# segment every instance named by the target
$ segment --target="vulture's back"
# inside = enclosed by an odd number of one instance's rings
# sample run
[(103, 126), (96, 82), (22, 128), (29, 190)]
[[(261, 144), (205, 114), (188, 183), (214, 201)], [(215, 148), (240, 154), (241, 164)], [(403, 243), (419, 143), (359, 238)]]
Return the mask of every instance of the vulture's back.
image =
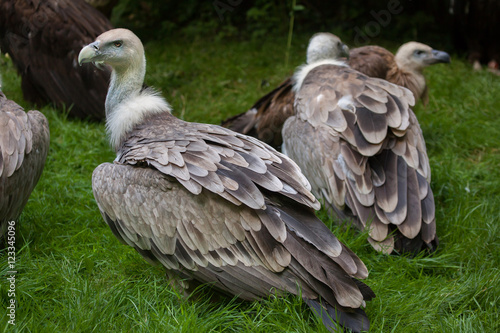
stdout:
[(295, 115), (287, 120), (283, 128), (284, 150), (299, 166), (311, 183), (313, 193), (324, 200), (326, 206), (336, 216), (349, 219), (359, 228), (369, 230), (369, 241), (375, 249), (388, 253), (392, 251), (414, 253), (424, 250), (435, 251), (437, 244), (434, 197), (430, 186), (431, 172), (423, 135), (415, 115), (410, 107), (414, 102), (413, 94), (408, 90), (380, 79), (368, 77), (348, 67), (329, 65), (321, 65), (315, 67), (305, 74), (300, 89), (296, 92)]
[(388, 72), (393, 68), (397, 68), (394, 55), (389, 51), (382, 47), (374, 45), (370, 45), (353, 49), (350, 51), (349, 60), (349, 66), (354, 69), (368, 76), (384, 79), (387, 79)]
[(1, 228), (0, 239), (3, 238), (8, 221), (16, 220), (20, 215), (42, 173), (49, 147), (49, 129), (47, 120), (43, 114), (37, 111), (31, 111), (27, 113), (18, 105), (14, 102), (9, 100), (0, 92), (0, 230)]
[(77, 57), (82, 46), (91, 42), (103, 32), (112, 28), (111, 22), (98, 11), (82, 0), (51, 0), (38, 2), (6, 0), (0, 4), (0, 47), (3, 52), (9, 54), (22, 77), (22, 88), (25, 100), (39, 104), (51, 102), (60, 107), (70, 108), (70, 115), (82, 118), (104, 119), (104, 105), (110, 74), (109, 70), (100, 71), (88, 66), (78, 67)]

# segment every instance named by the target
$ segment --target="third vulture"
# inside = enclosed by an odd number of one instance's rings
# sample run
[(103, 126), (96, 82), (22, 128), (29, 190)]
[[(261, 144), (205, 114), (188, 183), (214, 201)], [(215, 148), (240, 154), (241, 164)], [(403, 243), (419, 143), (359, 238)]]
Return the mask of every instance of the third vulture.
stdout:
[[(369, 228), (369, 241), (375, 249), (386, 253), (399, 252), (416, 253), (423, 250), (435, 251), (437, 244), (434, 199), (430, 184), (431, 172), (423, 136), (416, 117), (410, 107), (414, 102), (414, 96), (409, 90), (381, 79), (369, 77), (351, 68), (344, 61), (328, 60), (308, 64), (299, 68), (294, 75), (295, 115), (287, 119), (283, 128), (283, 151), (297, 163), (311, 183), (313, 193), (323, 201), (333, 215), (343, 220), (349, 220), (360, 229)], [(314, 35), (311, 45), (318, 43), (315, 39), (321, 39), (321, 44), (336, 43), (336, 39), (327, 33)]]
[(349, 64), (350, 67), (372, 77), (380, 78), (409, 89), (413, 94), (416, 101), (421, 100), (425, 106), (428, 102), (428, 91), (423, 70), (430, 65), (441, 63), (450, 63), (450, 57), (447, 52), (432, 49), (430, 46), (416, 42), (409, 42), (400, 46), (400, 47), (395, 55), (383, 47), (377, 46), (365, 46), (353, 49), (350, 53)]
[[(430, 65), (443, 62), (450, 62), (450, 57), (446, 52), (435, 50), (425, 44), (414, 42), (402, 44), (395, 55), (381, 46), (365, 46), (351, 50), (348, 55), (350, 67), (369, 76), (381, 78), (407, 88), (411, 90), (416, 100), (422, 99), (425, 105), (428, 100), (428, 96), (426, 82), (423, 73), (423, 69)], [(280, 86), (261, 98), (247, 111), (225, 120), (221, 125), (241, 133), (254, 136), (278, 149), (282, 143), (282, 136), (281, 132), (284, 121), (294, 113), (293, 104), (295, 97), (292, 87), (294, 83), (292, 78), (288, 78)], [(340, 59), (348, 48), (341, 43), (337, 36), (330, 34), (335, 42), (320, 48), (308, 48), (308, 62), (309, 64), (310, 53), (314, 53), (314, 57), (325, 59)]]

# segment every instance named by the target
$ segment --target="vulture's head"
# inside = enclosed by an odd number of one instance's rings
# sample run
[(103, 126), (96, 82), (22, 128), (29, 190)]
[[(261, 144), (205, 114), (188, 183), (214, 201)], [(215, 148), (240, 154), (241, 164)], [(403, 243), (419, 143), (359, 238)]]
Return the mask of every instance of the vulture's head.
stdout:
[(106, 125), (112, 146), (117, 150), (129, 131), (143, 120), (146, 115), (164, 112), (170, 112), (170, 105), (152, 88), (142, 89), (146, 68), (146, 62), (143, 45), (139, 38), (132, 32), (126, 29), (113, 29), (99, 35), (94, 42), (86, 46), (80, 51), (78, 59), (80, 64), (91, 62), (98, 66), (102, 64), (110, 65), (113, 69), (105, 104), (106, 116)]
[(310, 64), (321, 60), (330, 59), (340, 60), (342, 58), (348, 58), (349, 54), (349, 48), (336, 36), (330, 33), (321, 32), (313, 35), (310, 40), (307, 50), (307, 63)]
[(129, 69), (131, 67), (140, 67), (144, 60), (144, 49), (141, 41), (134, 33), (126, 29), (113, 29), (99, 35), (94, 42), (87, 45), (81, 50), (78, 58), (79, 64), (92, 62), (98, 67), (103, 64), (107, 64), (117, 71)]
[(443, 51), (435, 50), (429, 46), (418, 42), (409, 42), (400, 46), (395, 56), (398, 66), (407, 70), (416, 71), (420, 71), (430, 65), (438, 63), (450, 63), (450, 58), (449, 54)]

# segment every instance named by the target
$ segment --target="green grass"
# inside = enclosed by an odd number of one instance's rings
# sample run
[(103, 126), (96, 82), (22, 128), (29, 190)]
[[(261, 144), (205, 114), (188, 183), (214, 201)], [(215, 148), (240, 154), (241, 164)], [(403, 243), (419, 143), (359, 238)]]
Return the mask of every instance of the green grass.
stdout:
[[(106, 139), (103, 125), (70, 119), (48, 106), (40, 108), (50, 121), (51, 147), (43, 175), (17, 224), (16, 298), (18, 302), (15, 327), (7, 325), (7, 258), (5, 252), (0, 254), (0, 330), (12, 332), (327, 332), (298, 297), (270, 298), (261, 302), (245, 303), (228, 300), (212, 303), (204, 291), (198, 299), (186, 300), (168, 286), (163, 270), (149, 265), (133, 250), (118, 242), (100, 216), (91, 191), (91, 173), (98, 164), (115, 159)], [(431, 103), (425, 108), (420, 105), (415, 109), (425, 136), (432, 169), (432, 186), (436, 198), (437, 232), (440, 238), (440, 249), (430, 257), (406, 258), (375, 253), (360, 234), (352, 230), (336, 226), (320, 211), (321, 218), (367, 265), (371, 273), (366, 282), (378, 295), (365, 309), (372, 321), (372, 332), (500, 332), (500, 170), (500, 79), (487, 72), (473, 72), (463, 60), (453, 59), (452, 65), (438, 65), (427, 69)], [(296, 35), (293, 40), (289, 67), (285, 67), (286, 36), (272, 37), (262, 42), (194, 39), (176, 39), (147, 43), (148, 71), (145, 82), (160, 89), (175, 109), (174, 114), (189, 121), (216, 123), (251, 106), (258, 98), (281, 82), (304, 58), (308, 35)], [(9, 59), (0, 56), (4, 93), (29, 110), (35, 107), (23, 101), (19, 79)]]

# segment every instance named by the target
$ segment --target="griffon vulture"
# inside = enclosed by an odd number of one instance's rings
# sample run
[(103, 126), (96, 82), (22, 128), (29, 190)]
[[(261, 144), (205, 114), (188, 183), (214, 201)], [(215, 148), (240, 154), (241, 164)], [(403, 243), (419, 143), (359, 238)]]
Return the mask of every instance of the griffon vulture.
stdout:
[[(450, 62), (450, 57), (446, 52), (434, 50), (428, 46), (417, 42), (410, 42), (402, 45), (395, 56), (387, 50), (378, 46), (366, 46), (354, 49), (349, 52), (349, 66), (369, 76), (382, 78), (411, 90), (417, 100), (421, 98), (425, 105), (428, 100), (427, 87), (422, 71), (426, 67), (432, 64), (442, 62)], [(288, 78), (277, 88), (258, 100), (250, 110), (225, 120), (222, 125), (238, 132), (256, 137), (265, 142), (279, 149), (282, 143), (282, 127), (285, 120), (294, 113), (293, 104), (296, 96), (292, 90), (293, 78)], [(317, 59), (340, 59), (347, 48), (336, 36), (326, 33), (320, 33), (313, 36), (308, 46), (308, 64), (310, 59), (309, 53), (315, 53)], [(319, 46), (313, 42), (316, 35), (331, 35), (333, 43)]]
[(369, 228), (369, 241), (375, 249), (389, 254), (394, 251), (414, 253), (424, 249), (435, 250), (437, 243), (433, 193), (429, 185), (431, 174), (424, 139), (416, 117), (410, 107), (414, 102), (414, 95), (407, 89), (377, 78), (372, 78), (352, 69), (344, 62), (336, 60), (324, 60), (301, 67), (294, 73), (295, 115), (287, 119), (283, 128), (283, 151), (297, 163), (311, 184), (313, 193), (324, 201), (325, 206), (335, 215), (344, 220), (349, 219), (360, 229)]
[(350, 53), (349, 64), (350, 67), (369, 76), (380, 78), (409, 89), (413, 94), (416, 101), (421, 100), (425, 106), (428, 102), (428, 91), (425, 78), (423, 71), (428, 66), (439, 63), (450, 63), (450, 58), (449, 54), (443, 51), (435, 50), (429, 46), (424, 44), (412, 41), (401, 45), (395, 55), (383, 47), (377, 46), (365, 46), (353, 49)]
[(335, 237), (331, 232), (313, 213), (321, 205), (310, 192), (310, 185), (294, 162), (258, 140), (215, 125), (185, 122), (173, 116), (167, 102), (150, 88), (142, 89), (146, 65), (143, 44), (130, 30), (116, 29), (104, 33), (80, 51), (79, 63), (109, 64), (113, 68), (106, 104), (106, 124), (112, 145), (118, 154), (115, 162), (98, 165), (93, 174), (93, 192), (103, 217), (117, 238), (134, 248), (146, 258), (163, 265), (171, 279), (185, 279), (182, 284), (186, 291), (198, 283), (211, 283), (218, 291), (247, 300), (259, 299), (277, 291), (297, 294), (299, 285), (304, 300), (323, 320), (326, 327), (333, 331), (333, 324), (327, 316), (354, 331), (367, 330), (370, 322), (361, 308), (374, 295), (370, 288), (358, 280), (366, 277), (368, 272), (361, 260)]
[[(295, 95), (292, 90), (293, 82), (292, 78), (288, 78), (278, 87), (261, 98), (247, 111), (241, 114), (234, 116), (223, 121), (222, 126), (226, 127), (238, 132), (255, 137), (279, 150), (282, 144), (282, 127), (286, 119), (294, 114), (293, 106)], [(348, 57), (349, 51), (348, 47), (336, 36), (328, 33), (333, 43), (325, 43), (319, 38), (315, 38), (318, 34), (312, 37), (307, 50), (307, 63), (313, 62), (324, 59), (340, 59), (344, 57)]]
[(82, 118), (104, 119), (104, 103), (109, 82), (110, 70), (106, 68), (99, 70), (89, 67), (79, 67), (77, 63), (78, 53), (83, 46), (93, 41), (99, 34), (112, 28), (111, 22), (97, 10), (82, 0), (66, 0), (26, 1), (4, 0), (0, 2), (0, 47), (3, 52), (9, 54), (22, 78), (22, 89), (25, 100), (41, 105), (52, 101), (58, 108), (67, 107), (71, 116)]
[(30, 111), (26, 113), (23, 109), (13, 101), (7, 99), (0, 89), (0, 243), (5, 242), (8, 223), (18, 219), (42, 173), (49, 147), (49, 129), (47, 120), (43, 114), (37, 111)]

